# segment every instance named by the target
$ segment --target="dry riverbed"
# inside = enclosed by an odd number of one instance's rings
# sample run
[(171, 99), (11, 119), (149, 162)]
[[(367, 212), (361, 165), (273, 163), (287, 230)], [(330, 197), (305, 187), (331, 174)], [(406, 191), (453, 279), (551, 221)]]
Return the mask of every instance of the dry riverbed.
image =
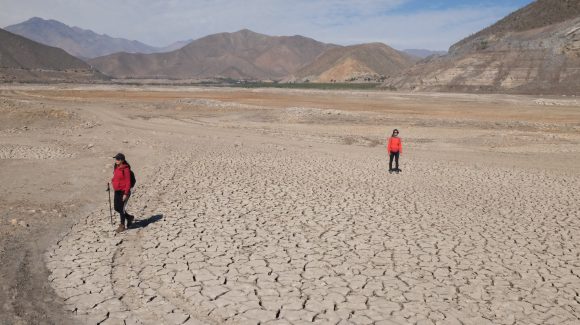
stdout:
[[(528, 96), (395, 93), (391, 92), (100, 86), (4, 86), (0, 87), (0, 278), (0, 323), (11, 324), (339, 324), (577, 324), (580, 319), (580, 104), (576, 98), (544, 98)], [(117, 236), (113, 231), (105, 189), (112, 172), (112, 155), (124, 151), (139, 178), (128, 210), (138, 218), (137, 227)], [(401, 174), (389, 174), (384, 143), (393, 128), (401, 130), (404, 146)]]

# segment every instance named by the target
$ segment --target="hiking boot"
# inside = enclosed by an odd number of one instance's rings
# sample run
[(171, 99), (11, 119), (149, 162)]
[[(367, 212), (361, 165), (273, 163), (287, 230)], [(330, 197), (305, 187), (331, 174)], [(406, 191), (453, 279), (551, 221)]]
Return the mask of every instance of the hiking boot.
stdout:
[(126, 230), (125, 226), (123, 224), (119, 224), (118, 228), (114, 231), (117, 233), (118, 233), (122, 232)]
[(127, 217), (127, 229), (131, 228), (134, 220), (136, 218), (132, 215), (127, 214), (126, 219)]

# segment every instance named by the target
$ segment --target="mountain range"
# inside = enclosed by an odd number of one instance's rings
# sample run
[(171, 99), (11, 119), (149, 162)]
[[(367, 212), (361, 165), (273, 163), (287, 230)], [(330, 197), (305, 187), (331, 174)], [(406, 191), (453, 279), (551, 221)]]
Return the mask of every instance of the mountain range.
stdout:
[(253, 32), (247, 29), (236, 32), (215, 34), (193, 41), (181, 49), (167, 53), (149, 54), (140, 54), (118, 53), (89, 60), (90, 64), (107, 74), (119, 78), (177, 78), (181, 79), (218, 77), (235, 79), (303, 81), (326, 82), (336, 81), (340, 82), (362, 80), (380, 81), (380, 77), (397, 73), (414, 63), (413, 58), (382, 43), (376, 43), (351, 46), (342, 46), (323, 43), (301, 36), (270, 36)]
[(119, 78), (176, 78), (180, 79), (195, 78), (211, 78), (218, 77), (225, 78), (263, 80), (270, 79), (281, 79), (310, 63), (327, 50), (338, 46), (323, 43), (301, 36), (270, 36), (256, 33), (246, 29), (232, 33), (222, 33), (210, 35), (194, 41), (181, 49), (166, 53), (150, 54), (141, 54), (119, 53), (93, 59), (88, 62), (104, 73)]
[[(50, 20), (35, 18), (8, 28), (40, 42), (54, 44), (85, 60), (90, 66), (54, 47), (42, 47), (37, 43), (3, 31), (0, 46), (0, 63), (5, 75), (11, 70), (12, 75), (2, 80), (18, 80), (18, 76), (34, 77), (32, 71), (64, 71), (75, 69), (95, 78), (103, 76), (96, 73), (94, 68), (114, 78), (202, 79), (270, 80), (284, 82), (384, 82), (384, 88), (406, 90), (529, 93), (580, 93), (580, 0), (537, 0), (488, 27), (452, 45), (447, 53), (418, 50), (398, 51), (382, 43), (374, 43), (345, 46), (324, 43), (302, 36), (268, 36), (245, 29), (237, 32), (213, 34), (199, 39), (180, 42), (164, 49), (165, 53), (150, 53), (161, 50), (142, 43), (115, 38)], [(26, 44), (19, 47), (15, 42)], [(96, 57), (100, 53), (108, 54)]]
[[(82, 58), (106, 74), (119, 78), (167, 78), (171, 79), (196, 78), (225, 78), (258, 80), (269, 79), (277, 80), (348, 81), (367, 80), (380, 81), (382, 77), (398, 72), (412, 63), (416, 55), (403, 54), (383, 44), (364, 44), (344, 47), (332, 44), (326, 44), (301, 36), (269, 36), (245, 30), (234, 33), (223, 33), (211, 35), (195, 41), (191, 40), (178, 42), (163, 48), (157, 48), (135, 41), (101, 35), (89, 30), (69, 26), (61, 22), (34, 17), (24, 22), (6, 27), (12, 32), (44, 44), (59, 47), (76, 56)], [(416, 50), (423, 54), (430, 54), (429, 50)], [(331, 49), (336, 49), (323, 56), (322, 54)], [(340, 66), (333, 67), (332, 63)]]
[(176, 42), (165, 47), (156, 47), (145, 44), (138, 41), (120, 38), (116, 38), (77, 27), (72, 27), (55, 20), (46, 20), (38, 17), (34, 17), (24, 22), (5, 27), (5, 30), (46, 45), (62, 48), (70, 54), (83, 59), (93, 58), (118, 52), (139, 53), (150, 53), (167, 52), (177, 49), (186, 45), (189, 41), (184, 41)]

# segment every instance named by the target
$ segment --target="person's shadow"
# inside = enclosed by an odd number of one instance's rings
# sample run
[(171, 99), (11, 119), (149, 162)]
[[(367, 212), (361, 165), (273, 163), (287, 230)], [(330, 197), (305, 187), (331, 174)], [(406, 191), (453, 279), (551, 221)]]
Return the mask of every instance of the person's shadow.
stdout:
[(135, 220), (131, 226), (130, 229), (134, 229), (143, 228), (147, 227), (150, 224), (158, 221), (162, 219), (164, 215), (160, 214), (155, 215), (151, 216), (148, 218), (139, 220)]

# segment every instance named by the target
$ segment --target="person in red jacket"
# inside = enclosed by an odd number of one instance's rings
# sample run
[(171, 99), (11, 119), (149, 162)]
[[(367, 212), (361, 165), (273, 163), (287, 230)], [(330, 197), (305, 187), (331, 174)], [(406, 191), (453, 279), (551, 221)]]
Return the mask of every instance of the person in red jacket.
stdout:
[[(402, 140), (398, 137), (399, 131), (395, 128), (392, 133), (392, 136), (388, 139), (387, 150), (389, 154), (389, 172), (392, 173), (393, 171), (397, 173), (401, 171), (399, 168), (399, 155), (402, 154)], [(393, 158), (395, 161), (395, 170), (392, 167)]]
[[(120, 224), (116, 231), (117, 232), (121, 232), (130, 227), (133, 221), (134, 217), (126, 212), (125, 208), (131, 193), (131, 172), (130, 167), (125, 158), (124, 154), (120, 153), (114, 156), (115, 162), (113, 177), (111, 181), (114, 192), (114, 210), (120, 214)], [(127, 221), (127, 226), (125, 226), (125, 221)]]

